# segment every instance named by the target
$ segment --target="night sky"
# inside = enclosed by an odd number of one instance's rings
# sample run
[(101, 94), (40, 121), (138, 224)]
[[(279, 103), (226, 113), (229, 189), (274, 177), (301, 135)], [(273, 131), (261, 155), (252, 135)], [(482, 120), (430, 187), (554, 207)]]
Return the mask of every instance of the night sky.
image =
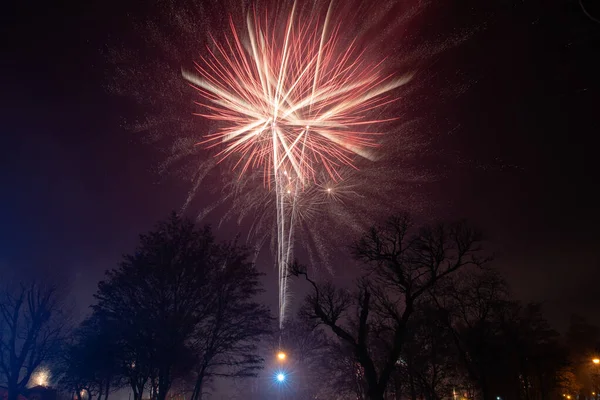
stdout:
[[(550, 318), (560, 326), (572, 311), (600, 319), (595, 311), (600, 305), (600, 222), (596, 136), (600, 131), (600, 24), (586, 16), (577, 1), (442, 1), (425, 9), (417, 19), (413, 40), (441, 38), (465, 31), (465, 39), (420, 67), (419, 74), (433, 76), (425, 96), (433, 99), (451, 86), (465, 89), (450, 102), (425, 101), (414, 113), (425, 121), (432, 149), (428, 168), (444, 172), (428, 188), (429, 200), (438, 205), (435, 217), (447, 219), (466, 217), (484, 230), (498, 256), (495, 264), (506, 274), (518, 299), (544, 301)], [(138, 235), (184, 203), (189, 183), (155, 172), (164, 154), (144, 138), (123, 128), (123, 121), (137, 113), (129, 101), (109, 94), (105, 85), (112, 68), (104, 55), (109, 42), (122, 35), (131, 17), (142, 18), (148, 7), (130, 0), (118, 2), (74, 2), (57, 4), (29, 2), (1, 6), (0, 106), (0, 267), (4, 272), (16, 270), (58, 275), (74, 289), (79, 309), (84, 311), (105, 269), (115, 266), (122, 254), (133, 250)], [(268, 291), (276, 299), (276, 286), (268, 281)], [(600, 9), (588, 5), (589, 12), (600, 18)], [(275, 275), (270, 265), (260, 268)]]

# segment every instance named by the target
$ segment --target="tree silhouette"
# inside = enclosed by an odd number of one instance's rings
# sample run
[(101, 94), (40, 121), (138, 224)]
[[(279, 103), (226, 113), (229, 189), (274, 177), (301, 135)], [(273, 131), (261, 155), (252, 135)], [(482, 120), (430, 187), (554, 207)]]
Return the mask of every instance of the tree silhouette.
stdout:
[(64, 349), (60, 366), (61, 378), (59, 382), (60, 386), (69, 393), (73, 393), (81, 400), (84, 392), (88, 400), (96, 399), (101, 400), (107, 400), (110, 393), (123, 386), (120, 356), (121, 350), (114, 331), (108, 331), (96, 314), (84, 320), (73, 336), (71, 343), (67, 344)]
[(559, 385), (558, 372), (565, 364), (564, 350), (558, 341), (558, 333), (551, 329), (543, 315), (540, 304), (522, 304), (510, 299), (508, 286), (499, 274), (492, 270), (482, 270), (458, 275), (444, 285), (431, 292), (431, 298), (438, 307), (443, 325), (455, 347), (460, 362), (469, 381), (477, 388), (482, 399), (486, 400), (498, 398), (547, 399)]
[(449, 280), (442, 286), (432, 293), (433, 298), (445, 315), (444, 323), (450, 333), (462, 364), (470, 380), (476, 383), (484, 400), (492, 399), (491, 381), (495, 371), (503, 369), (503, 355), (505, 351), (502, 341), (500, 320), (508, 305), (508, 289), (506, 283), (497, 273), (488, 270), (481, 273), (472, 273), (462, 275), (453, 280)]
[(396, 369), (406, 340), (408, 324), (418, 302), (431, 289), (458, 269), (481, 266), (488, 259), (482, 258), (481, 235), (463, 222), (448, 225), (440, 224), (415, 230), (407, 214), (390, 218), (383, 226), (371, 228), (353, 247), (353, 256), (365, 264), (367, 275), (359, 281), (353, 293), (336, 287), (330, 283), (320, 284), (309, 278), (306, 268), (296, 263), (292, 268), (292, 274), (304, 277), (312, 286), (312, 293), (307, 298), (303, 309), (306, 316), (315, 319), (329, 328), (337, 337), (351, 348), (356, 361), (360, 364), (366, 385), (367, 398), (374, 400), (383, 399), (392, 375)]
[[(559, 387), (559, 370), (567, 364), (565, 349), (558, 342), (559, 334), (552, 329), (543, 315), (541, 305), (533, 303), (523, 305), (512, 300), (508, 305), (501, 321), (502, 333), (502, 341), (504, 345), (504, 356), (508, 358), (506, 371), (513, 371), (512, 386), (516, 388), (514, 395), (526, 400), (543, 400), (551, 397), (553, 391)], [(504, 396), (509, 397), (510, 393)]]
[(56, 286), (34, 282), (27, 284), (7, 285), (0, 294), (0, 376), (8, 388), (8, 400), (17, 400), (19, 394), (23, 393), (33, 373), (41, 364), (50, 360), (56, 355), (65, 331), (67, 327), (65, 317), (61, 309), (61, 296)]
[(259, 280), (261, 275), (248, 260), (249, 256), (248, 252), (231, 243), (226, 243), (214, 247), (214, 265), (218, 267), (210, 282), (209, 312), (201, 319), (197, 321), (189, 343), (190, 348), (195, 356), (194, 369), (195, 384), (191, 399), (198, 400), (202, 398), (205, 382), (215, 377), (254, 377), (262, 366), (264, 359), (258, 355), (258, 343), (271, 333), (271, 317), (267, 308), (253, 300), (262, 291)]
[(407, 331), (406, 343), (403, 349), (394, 380), (394, 391), (398, 399), (403, 393), (407, 393), (411, 399), (423, 398), (427, 400), (435, 400), (448, 397), (452, 392), (452, 385), (460, 379), (457, 353), (450, 333), (444, 323), (444, 314), (435, 305), (428, 301), (420, 303), (416, 308), (415, 314), (408, 324)]
[(146, 387), (150, 388), (150, 397), (160, 400), (164, 400), (174, 379), (187, 376), (192, 369), (197, 375), (193, 399), (201, 399), (203, 382), (213, 376), (252, 376), (263, 361), (256, 353), (256, 342), (269, 331), (270, 317), (268, 310), (252, 300), (260, 291), (259, 274), (248, 260), (248, 252), (234, 243), (217, 244), (208, 227), (198, 228), (190, 221), (173, 214), (169, 219), (158, 224), (155, 230), (140, 236), (140, 243), (134, 255), (127, 255), (119, 267), (108, 272), (105, 280), (99, 283), (94, 312), (107, 330), (115, 332), (120, 345), (122, 372), (132, 389), (135, 400), (140, 400)]

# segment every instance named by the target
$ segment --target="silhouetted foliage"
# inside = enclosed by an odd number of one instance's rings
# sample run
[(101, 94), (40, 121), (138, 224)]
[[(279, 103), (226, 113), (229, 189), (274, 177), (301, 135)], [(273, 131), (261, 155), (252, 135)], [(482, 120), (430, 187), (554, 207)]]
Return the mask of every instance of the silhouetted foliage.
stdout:
[(195, 383), (192, 400), (202, 399), (204, 383), (214, 377), (254, 377), (262, 366), (264, 359), (258, 355), (258, 342), (271, 334), (271, 318), (267, 308), (253, 300), (262, 290), (259, 279), (261, 275), (248, 260), (249, 256), (247, 251), (238, 247), (234, 244), (227, 243), (214, 247), (213, 261), (218, 268), (210, 284), (209, 313), (196, 323), (188, 345), (194, 355), (194, 373)]
[(393, 383), (391, 389), (398, 399), (403, 393), (412, 399), (423, 398), (429, 400), (434, 400), (447, 397), (452, 391), (452, 385), (460, 379), (459, 374), (460, 369), (457, 352), (453, 343), (452, 336), (444, 324), (444, 313), (428, 302), (419, 304), (413, 317), (408, 323), (406, 342), (397, 366), (397, 370), (393, 378)]
[[(569, 367), (564, 347), (557, 332), (550, 327), (539, 304), (521, 304), (511, 299), (507, 284), (497, 272), (483, 267), (488, 261), (480, 245), (481, 236), (463, 222), (451, 225), (437, 225), (414, 230), (406, 216), (391, 219), (383, 226), (372, 229), (353, 246), (353, 256), (365, 263), (366, 272), (351, 290), (338, 287), (330, 282), (319, 283), (309, 277), (306, 268), (297, 263), (292, 266), (292, 274), (306, 278), (312, 288), (300, 312), (306, 324), (328, 327), (338, 340), (327, 347), (332, 352), (327, 359), (348, 360), (348, 368), (337, 364), (346, 381), (338, 381), (339, 387), (352, 387), (352, 381), (357, 382), (351, 398), (433, 400), (452, 397), (459, 398), (544, 400), (554, 398), (567, 381), (571, 390), (583, 387)], [(598, 332), (581, 324), (573, 327), (572, 337), (584, 336), (587, 350), (595, 342)], [(589, 352), (581, 351), (591, 363)]]
[(480, 389), (482, 398), (486, 400), (492, 397), (490, 385), (491, 376), (506, 366), (502, 365), (503, 361), (504, 345), (502, 341), (500, 321), (508, 303), (508, 293), (506, 283), (499, 275), (490, 271), (486, 271), (481, 274), (473, 273), (460, 276), (432, 293), (433, 297), (441, 310), (445, 312), (445, 324), (451, 335), (460, 360), (470, 380), (474, 382)]
[(559, 388), (559, 370), (566, 365), (565, 352), (559, 341), (559, 334), (551, 328), (543, 315), (540, 304), (529, 304), (523, 305), (510, 299), (507, 284), (497, 272), (485, 270), (479, 273), (472, 272), (458, 276), (431, 292), (431, 298), (438, 307), (443, 317), (444, 326), (450, 334), (458, 356), (459, 364), (470, 382), (477, 388), (478, 394), (484, 400), (497, 398), (534, 399), (547, 399)]
[(81, 324), (74, 334), (70, 343), (66, 345), (62, 354), (62, 362), (60, 366), (61, 378), (59, 384), (67, 393), (73, 393), (80, 400), (85, 394), (86, 400), (92, 400), (96, 398), (100, 400), (107, 400), (110, 393), (124, 386), (121, 364), (121, 348), (115, 331), (107, 330), (106, 327), (97, 315), (93, 315)]
[(155, 399), (164, 400), (174, 379), (185, 377), (194, 370), (195, 387), (193, 399), (201, 399), (203, 382), (214, 376), (253, 376), (264, 360), (257, 354), (256, 342), (268, 333), (271, 319), (267, 309), (252, 299), (260, 292), (259, 275), (252, 263), (248, 261), (248, 252), (234, 243), (217, 244), (208, 227), (198, 228), (190, 221), (173, 214), (169, 219), (158, 224), (156, 229), (140, 237), (140, 243), (134, 255), (127, 255), (119, 267), (108, 272), (105, 280), (99, 284), (94, 311), (104, 330), (114, 332), (119, 345), (121, 372), (131, 386), (135, 400), (140, 400), (147, 386), (150, 390), (150, 396)]
[(532, 303), (524, 305), (514, 302), (509, 302), (501, 322), (502, 335), (507, 363), (507, 371), (514, 372), (509, 378), (510, 387), (519, 388), (513, 393), (505, 393), (507, 385), (498, 385), (497, 392), (503, 398), (514, 397), (529, 400), (541, 400), (549, 398), (559, 386), (559, 376), (558, 371), (566, 365), (566, 354), (559, 342), (559, 334), (551, 328), (542, 313), (541, 305)]

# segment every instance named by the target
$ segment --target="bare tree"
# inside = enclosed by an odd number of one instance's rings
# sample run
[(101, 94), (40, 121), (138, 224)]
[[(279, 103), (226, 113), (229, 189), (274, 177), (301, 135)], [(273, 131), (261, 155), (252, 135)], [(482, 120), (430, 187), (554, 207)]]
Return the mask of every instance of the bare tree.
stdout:
[(56, 353), (59, 348), (66, 322), (61, 309), (60, 294), (56, 286), (42, 284), (37, 282), (27, 284), (22, 283), (12, 287), (6, 287), (0, 294), (0, 376), (8, 388), (8, 400), (16, 400), (26, 387), (33, 373), (41, 364), (50, 360)]
[(459, 269), (471, 266), (478, 267), (488, 260), (482, 256), (481, 235), (463, 222), (448, 225), (440, 224), (419, 229), (414, 229), (407, 214), (390, 218), (383, 226), (371, 228), (353, 247), (353, 256), (364, 263), (367, 273), (358, 283), (355, 291), (351, 292), (338, 288), (331, 284), (320, 284), (308, 277), (307, 269), (296, 263), (292, 268), (292, 274), (304, 277), (313, 287), (312, 293), (307, 297), (304, 309), (305, 314), (331, 329), (334, 334), (351, 348), (356, 361), (360, 364), (366, 385), (366, 394), (369, 399), (376, 400), (383, 399), (392, 375), (396, 369), (407, 335), (407, 326), (417, 303), (431, 288)]

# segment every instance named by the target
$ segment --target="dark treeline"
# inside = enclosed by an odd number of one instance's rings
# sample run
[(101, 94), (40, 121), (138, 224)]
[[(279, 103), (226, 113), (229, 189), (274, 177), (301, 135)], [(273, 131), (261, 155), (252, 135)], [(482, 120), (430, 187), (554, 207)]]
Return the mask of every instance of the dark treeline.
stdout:
[(60, 389), (70, 398), (90, 400), (107, 400), (110, 394), (121, 388), (129, 388), (134, 400), (148, 399), (160, 400), (180, 394), (192, 400), (201, 400), (206, 392), (206, 386), (214, 377), (252, 377), (261, 369), (264, 361), (259, 351), (260, 341), (270, 335), (273, 322), (268, 308), (254, 300), (261, 291), (260, 274), (249, 260), (249, 251), (235, 242), (217, 243), (209, 228), (199, 228), (189, 221), (173, 215), (150, 232), (140, 236), (140, 242), (134, 253), (126, 256), (117, 268), (108, 271), (104, 280), (99, 283), (91, 313), (79, 326), (69, 332), (61, 330), (56, 288), (36, 285), (14, 287), (9, 284), (3, 292), (0, 325), (0, 377), (7, 387), (9, 400), (16, 400), (18, 395), (27, 393), (26, 389), (36, 369), (48, 365)]
[(250, 251), (234, 242), (217, 242), (210, 229), (173, 215), (147, 234), (141, 235), (138, 247), (100, 281), (89, 316), (71, 329), (62, 290), (46, 282), (17, 283), (3, 280), (0, 304), (0, 383), (6, 387), (7, 400), (16, 400), (35, 384), (35, 374), (48, 368), (52, 373), (52, 384), (69, 398), (80, 400), (107, 400), (116, 390), (127, 389), (135, 400), (204, 399), (215, 378), (245, 378), (271, 376), (276, 365), (271, 360), (276, 349), (284, 349), (289, 356), (283, 367), (291, 374), (288, 383), (274, 391), (272, 382), (246, 380), (236, 398), (269, 399), (283, 396), (289, 399), (407, 399), (416, 400), (461, 399), (505, 400), (598, 399), (600, 380), (600, 329), (574, 315), (567, 332), (561, 336), (548, 324), (540, 304), (523, 304), (512, 298), (505, 280), (492, 268), (479, 233), (464, 222), (416, 227), (406, 215), (397, 216), (363, 234), (352, 246), (352, 257), (363, 266), (351, 288), (313, 279), (309, 267), (295, 262), (290, 273), (311, 288), (296, 318), (290, 319), (280, 333), (267, 307), (258, 302), (261, 275), (250, 260)]
[[(297, 263), (292, 269), (295, 276), (308, 282), (312, 289), (305, 301), (297, 322), (310, 327), (311, 337), (322, 345), (312, 346), (310, 362), (319, 364), (318, 376), (328, 376), (327, 380), (314, 379), (311, 393), (302, 398), (359, 399), (381, 400), (386, 399), (468, 399), (501, 400), (598, 399), (600, 387), (599, 330), (581, 317), (573, 316), (566, 335), (562, 336), (550, 326), (539, 303), (524, 304), (511, 298), (507, 283), (491, 266), (491, 260), (485, 252), (481, 234), (464, 222), (415, 227), (407, 215), (401, 215), (369, 230), (352, 247), (352, 256), (363, 265), (363, 273), (352, 288), (342, 288), (331, 282), (315, 282), (310, 275), (310, 269)], [(303, 343), (306, 339), (295, 338), (288, 343)]]

